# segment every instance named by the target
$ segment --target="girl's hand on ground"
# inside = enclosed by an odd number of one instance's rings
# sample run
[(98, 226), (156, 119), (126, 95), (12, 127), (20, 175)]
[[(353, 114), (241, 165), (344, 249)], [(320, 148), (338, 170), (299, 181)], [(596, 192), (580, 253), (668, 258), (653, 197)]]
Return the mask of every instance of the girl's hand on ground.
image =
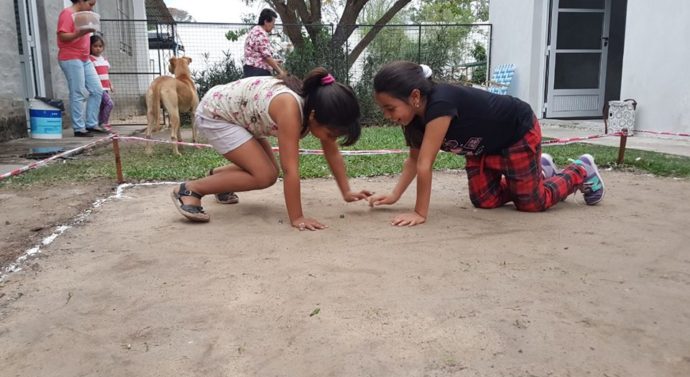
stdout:
[(403, 214), (397, 216), (392, 220), (391, 225), (396, 226), (412, 226), (424, 223), (426, 220), (426, 218), (414, 212), (411, 213), (407, 213)]
[(362, 190), (358, 192), (351, 192), (353, 191), (348, 192), (344, 195), (344, 199), (346, 202), (350, 202), (357, 201), (371, 197), (373, 193), (367, 190)]
[(301, 217), (292, 221), (292, 226), (300, 230), (300, 231), (309, 230), (313, 231), (327, 228), (327, 226), (314, 219)]
[(384, 194), (382, 195), (373, 195), (368, 198), (369, 203), (370, 207), (373, 207), (381, 205), (389, 205), (394, 204), (399, 199), (391, 194)]

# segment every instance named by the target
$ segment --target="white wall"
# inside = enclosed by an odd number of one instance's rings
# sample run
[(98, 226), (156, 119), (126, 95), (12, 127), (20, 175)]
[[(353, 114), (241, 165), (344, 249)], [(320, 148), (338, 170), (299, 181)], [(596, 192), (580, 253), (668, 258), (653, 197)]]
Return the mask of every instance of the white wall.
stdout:
[(4, 36), (0, 40), (0, 75), (0, 140), (4, 140), (25, 135), (26, 125), (26, 121), (24, 105), (24, 87), (22, 77), (22, 68), (19, 62), (18, 55), (18, 38), (15, 20), (14, 6), (10, 3), (9, 6), (0, 7), (0, 19), (4, 20), (0, 25), (0, 35)]
[(491, 61), (492, 67), (501, 64), (516, 64), (515, 74), (508, 93), (529, 103), (537, 115), (540, 115), (543, 102), (543, 73), (545, 69), (545, 58), (544, 54), (546, 41), (546, 14), (548, 10), (548, 0), (521, 1), (509, 0), (490, 0), (489, 22), (493, 25), (493, 37), (491, 51)]
[(638, 103), (636, 116), (638, 129), (677, 132), (690, 132), (690, 55), (690, 2), (674, 0), (656, 0), (652, 2), (644, 0), (628, 0), (626, 32), (621, 91), (621, 98), (635, 98)]

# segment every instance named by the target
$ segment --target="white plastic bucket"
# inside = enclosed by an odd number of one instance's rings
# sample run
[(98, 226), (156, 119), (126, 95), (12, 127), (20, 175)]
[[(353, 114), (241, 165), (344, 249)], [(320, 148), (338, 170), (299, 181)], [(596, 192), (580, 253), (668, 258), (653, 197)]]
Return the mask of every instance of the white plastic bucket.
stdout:
[(62, 138), (62, 113), (60, 109), (49, 105), (39, 100), (34, 99), (30, 99), (30, 125), (31, 137), (37, 139), (58, 139)]

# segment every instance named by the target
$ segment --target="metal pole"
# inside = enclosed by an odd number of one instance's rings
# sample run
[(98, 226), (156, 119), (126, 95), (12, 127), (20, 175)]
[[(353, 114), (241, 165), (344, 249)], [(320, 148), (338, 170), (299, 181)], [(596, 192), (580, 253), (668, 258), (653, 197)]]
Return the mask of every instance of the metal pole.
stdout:
[(119, 140), (117, 136), (116, 135), (113, 139), (113, 150), (114, 152), (116, 169), (117, 179), (118, 184), (121, 184), (125, 182), (123, 176), (121, 159), (120, 152), (119, 144)]
[(627, 139), (627, 128), (626, 130), (625, 128), (621, 130), (620, 141), (618, 157), (617, 163), (618, 165), (622, 165), (624, 161), (624, 157)]
[(420, 64), (421, 64), (421, 40), (422, 26), (420, 23), (418, 26), (418, 58), (417, 63)]
[(491, 73), (491, 65), (492, 45), (492, 41), (493, 35), (492, 37), (493, 29), (492, 24), (488, 24), (489, 30), (489, 32), (487, 58), (486, 75), (485, 80), (486, 80), (485, 84), (487, 88), (488, 87), (491, 79), (490, 75)]

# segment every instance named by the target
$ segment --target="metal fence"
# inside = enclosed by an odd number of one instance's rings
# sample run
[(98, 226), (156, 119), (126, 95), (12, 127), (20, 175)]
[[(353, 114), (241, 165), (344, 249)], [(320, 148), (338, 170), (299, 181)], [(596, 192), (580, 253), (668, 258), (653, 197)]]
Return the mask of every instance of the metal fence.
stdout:
[[(381, 65), (394, 60), (408, 60), (429, 65), (434, 71), (434, 78), (441, 81), (482, 84), (487, 80), (490, 63), (487, 59), (490, 54), (491, 26), (487, 24), (452, 24), (446, 25), (388, 25), (379, 28), (376, 35), (364, 49), (359, 43), (374, 29), (374, 25), (356, 25), (354, 31), (340, 48), (330, 48), (325, 42), (321, 45), (309, 45), (303, 49), (295, 50), (284, 31), (284, 25), (277, 25), (270, 37), (277, 57), (290, 72), (301, 74), (316, 66), (323, 66), (334, 72), (338, 80), (352, 86), (359, 97), (365, 123), (376, 121), (380, 114), (373, 104), (371, 87), (373, 76)], [(145, 92), (154, 77), (167, 73), (168, 58), (175, 56), (185, 56), (193, 58), (190, 66), (201, 95), (212, 85), (237, 79), (241, 73), (244, 40), (247, 32), (255, 25), (223, 23), (190, 23), (158, 24), (143, 20), (101, 20), (101, 28), (106, 45), (104, 54), (111, 64), (110, 74), (114, 89), (113, 98), (116, 106), (111, 114), (111, 124), (145, 124)], [(321, 25), (323, 35), (333, 35), (335, 25)]]

